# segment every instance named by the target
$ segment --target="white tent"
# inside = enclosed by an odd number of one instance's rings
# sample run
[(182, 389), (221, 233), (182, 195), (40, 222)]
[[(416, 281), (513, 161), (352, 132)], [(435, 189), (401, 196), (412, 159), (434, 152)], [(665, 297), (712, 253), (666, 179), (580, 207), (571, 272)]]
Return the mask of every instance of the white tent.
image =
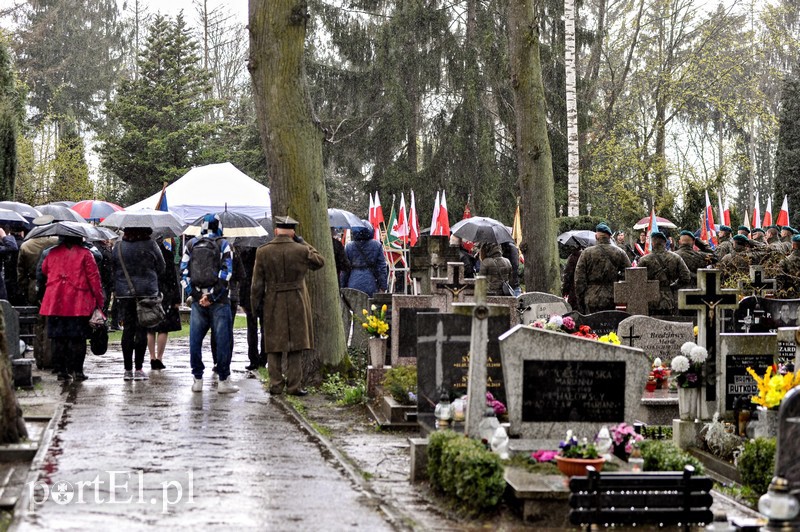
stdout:
[[(185, 224), (189, 224), (204, 214), (212, 212), (230, 211), (245, 214), (257, 219), (271, 216), (271, 205), (269, 188), (257, 182), (242, 172), (229, 162), (194, 167), (180, 178), (166, 188), (168, 210), (174, 214)], [(147, 208), (155, 209), (161, 194), (160, 190), (151, 196), (125, 209), (133, 211)]]

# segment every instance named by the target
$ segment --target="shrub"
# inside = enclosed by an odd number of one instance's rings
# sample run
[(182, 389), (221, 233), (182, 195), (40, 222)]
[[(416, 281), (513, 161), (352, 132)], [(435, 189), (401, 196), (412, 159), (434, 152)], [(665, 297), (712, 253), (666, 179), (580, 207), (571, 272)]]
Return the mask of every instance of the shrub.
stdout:
[(745, 485), (749, 487), (760, 495), (766, 493), (774, 473), (775, 464), (776, 442), (775, 438), (759, 438), (745, 442), (744, 449), (737, 459), (737, 468)]
[(661, 440), (644, 440), (640, 445), (645, 471), (683, 471), (685, 465), (692, 465), (695, 469), (695, 475), (703, 474), (704, 468), (700, 461), (694, 457), (683, 451), (670, 442)]
[(399, 366), (391, 368), (387, 371), (382, 384), (384, 388), (392, 397), (396, 401), (401, 404), (406, 405), (414, 404), (414, 401), (410, 398), (409, 393), (416, 395), (417, 387), (417, 370), (415, 366)]
[(320, 389), (322, 393), (336, 400), (343, 399), (347, 384), (339, 373), (332, 373), (324, 380), (320, 386)]
[(465, 509), (480, 511), (495, 507), (501, 500), (506, 486), (501, 459), (476, 440), (460, 436), (450, 431), (442, 431), (431, 435), (428, 448), (428, 470), (432, 487), (455, 499)]
[(344, 390), (343, 396), (337, 402), (337, 404), (345, 406), (350, 406), (365, 403), (367, 399), (366, 388), (363, 383), (359, 383), (353, 386), (347, 386)]
[(558, 228), (558, 234), (560, 234), (572, 230), (585, 230), (594, 231), (597, 225), (600, 223), (608, 222), (605, 218), (594, 216), (583, 215), (576, 217), (565, 217), (557, 218)]

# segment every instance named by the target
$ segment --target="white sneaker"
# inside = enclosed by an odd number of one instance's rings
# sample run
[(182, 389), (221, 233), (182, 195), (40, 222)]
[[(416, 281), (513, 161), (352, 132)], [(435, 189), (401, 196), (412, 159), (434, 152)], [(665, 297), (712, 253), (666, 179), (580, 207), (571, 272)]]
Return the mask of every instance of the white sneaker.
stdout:
[(195, 378), (191, 388), (193, 392), (202, 392), (203, 385), (203, 381), (204, 380)]
[(231, 393), (235, 393), (239, 391), (239, 387), (232, 384), (230, 378), (224, 380), (220, 380), (217, 388), (217, 392), (221, 394)]
[(219, 382), (219, 376), (217, 372), (213, 370), (212, 375), (212, 386), (217, 386)]
[(147, 380), (148, 378), (147, 374), (143, 371), (143, 370), (139, 369), (134, 371), (133, 380)]

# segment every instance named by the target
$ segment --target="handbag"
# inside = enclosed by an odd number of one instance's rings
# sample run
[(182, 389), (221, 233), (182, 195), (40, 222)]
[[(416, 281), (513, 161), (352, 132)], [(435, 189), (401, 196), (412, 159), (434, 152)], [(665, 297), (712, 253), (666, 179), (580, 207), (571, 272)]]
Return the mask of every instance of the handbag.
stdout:
[(514, 289), (513, 289), (508, 281), (503, 281), (502, 284), (502, 289), (503, 293), (507, 296), (516, 297), (516, 295)]
[(92, 353), (99, 356), (103, 355), (107, 352), (108, 344), (108, 331), (105, 325), (98, 327), (93, 327), (90, 336), (90, 348)]
[(153, 328), (160, 324), (166, 318), (166, 314), (161, 303), (163, 297), (160, 293), (156, 296), (138, 298), (136, 295), (134, 287), (127, 270), (123, 257), (123, 250), (122, 248), (123, 242), (120, 242), (119, 258), (127, 283), (132, 294), (136, 299), (137, 320), (140, 326), (146, 328)]
[(95, 308), (90, 318), (89, 323), (92, 328), (97, 328), (105, 325), (106, 321), (106, 317), (103, 313), (101, 309)]

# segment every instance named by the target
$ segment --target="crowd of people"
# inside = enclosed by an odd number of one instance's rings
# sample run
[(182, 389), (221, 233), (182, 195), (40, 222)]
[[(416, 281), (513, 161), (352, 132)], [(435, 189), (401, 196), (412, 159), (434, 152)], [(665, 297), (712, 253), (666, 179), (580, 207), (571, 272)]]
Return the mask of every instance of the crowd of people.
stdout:
[(734, 236), (731, 226), (720, 225), (715, 245), (701, 239), (693, 232), (686, 230), (680, 231), (677, 244), (663, 231), (641, 232), (633, 246), (628, 243), (623, 231), (614, 233), (607, 224), (601, 223), (595, 227), (595, 244), (587, 247), (575, 245), (566, 262), (562, 278), (562, 293), (572, 307), (584, 314), (614, 309), (614, 283), (623, 280), (626, 267), (636, 266), (648, 269), (648, 280), (658, 280), (661, 298), (649, 303), (649, 313), (656, 315), (673, 315), (678, 313), (677, 289), (697, 287), (697, 269), (712, 267), (720, 269), (723, 283), (747, 279), (751, 265), (770, 265), (777, 279), (777, 291), (781, 297), (800, 297), (800, 231), (788, 226), (751, 229), (744, 225), (739, 226)]

